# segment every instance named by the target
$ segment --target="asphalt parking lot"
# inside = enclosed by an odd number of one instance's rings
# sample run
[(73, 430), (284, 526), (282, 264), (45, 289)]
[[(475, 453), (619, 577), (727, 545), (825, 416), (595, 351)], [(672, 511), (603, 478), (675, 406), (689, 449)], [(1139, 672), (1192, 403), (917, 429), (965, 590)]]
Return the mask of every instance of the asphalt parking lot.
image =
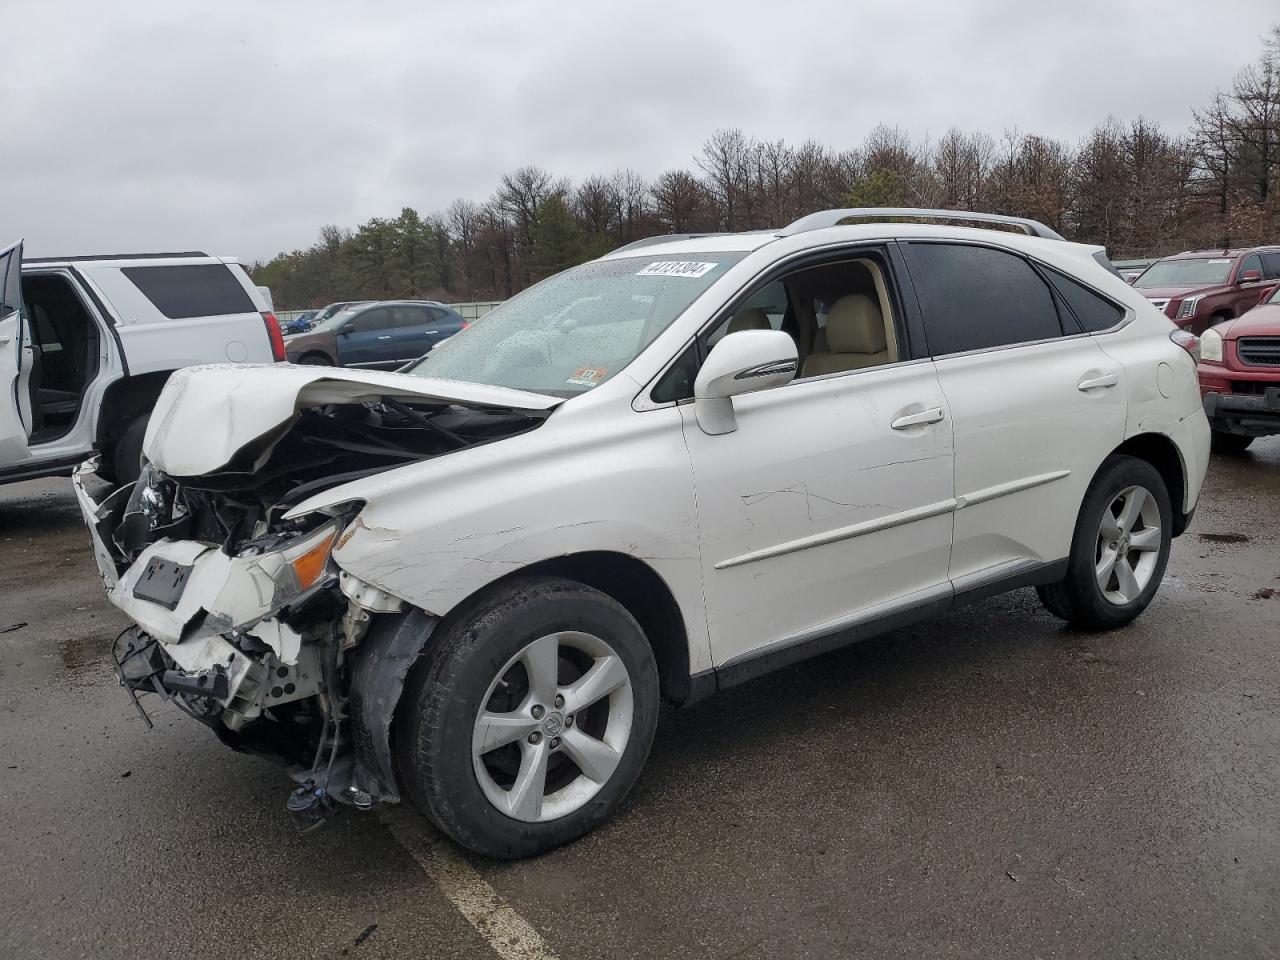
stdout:
[(1166, 581), (1150, 610), (1131, 628), (1109, 635), (1073, 635), (1042, 610), (1032, 591), (1021, 591), (779, 673), (663, 719), (647, 770), (618, 817), (582, 842), (534, 861), (503, 865), (464, 857), (406, 811), (341, 817), (313, 835), (297, 836), (283, 808), (288, 782), (266, 762), (226, 752), (205, 729), (167, 707), (148, 731), (115, 683), (106, 657), (111, 638), (126, 624), (105, 600), (66, 479), (0, 487), (0, 865), (0, 957), (631, 957), (894, 957), (1277, 956), (1280, 941), (1280, 439), (1270, 439), (1240, 458), (1215, 458), (1192, 531), (1176, 542)]

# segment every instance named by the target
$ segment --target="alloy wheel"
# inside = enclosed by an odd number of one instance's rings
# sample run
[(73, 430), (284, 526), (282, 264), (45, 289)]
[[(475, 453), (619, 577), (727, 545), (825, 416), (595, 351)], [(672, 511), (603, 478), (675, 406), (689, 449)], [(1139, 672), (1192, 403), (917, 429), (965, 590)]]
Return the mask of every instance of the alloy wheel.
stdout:
[(1158, 564), (1163, 543), (1159, 506), (1152, 493), (1143, 486), (1130, 486), (1120, 492), (1103, 513), (1097, 537), (1095, 557), (1095, 578), (1105, 599), (1116, 605), (1125, 605), (1136, 600), (1151, 581)]
[(562, 631), (536, 639), (513, 656), (492, 681), (476, 715), (472, 741), (473, 768), (483, 792), (491, 804), (506, 816), (525, 822), (543, 822), (569, 815), (589, 802), (608, 781), (621, 760), (630, 738), (633, 715), (633, 692), (630, 674), (620, 655), (601, 637), (578, 631)]

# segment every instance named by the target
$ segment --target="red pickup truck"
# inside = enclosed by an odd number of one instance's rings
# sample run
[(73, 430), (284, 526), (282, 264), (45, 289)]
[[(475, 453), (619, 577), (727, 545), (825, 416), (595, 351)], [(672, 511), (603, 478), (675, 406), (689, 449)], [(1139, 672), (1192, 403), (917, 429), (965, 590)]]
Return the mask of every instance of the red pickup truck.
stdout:
[(1213, 448), (1220, 452), (1241, 452), (1257, 437), (1280, 433), (1280, 285), (1266, 293), (1263, 301), (1240, 317), (1216, 324), (1201, 335), (1198, 371), (1204, 407), (1212, 428)]
[(1280, 245), (1244, 249), (1213, 251), (1190, 251), (1167, 257), (1153, 264), (1133, 281), (1133, 286), (1179, 326), (1199, 336), (1210, 326), (1242, 315), (1259, 303), (1260, 296), (1280, 279)]

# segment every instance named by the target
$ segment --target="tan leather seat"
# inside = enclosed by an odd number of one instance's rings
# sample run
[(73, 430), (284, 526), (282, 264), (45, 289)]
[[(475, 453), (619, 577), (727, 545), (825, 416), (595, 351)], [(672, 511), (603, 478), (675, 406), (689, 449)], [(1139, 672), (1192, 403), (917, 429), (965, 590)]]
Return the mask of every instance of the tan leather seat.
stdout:
[(868, 296), (861, 294), (852, 294), (842, 297), (834, 303), (829, 311), (825, 331), (828, 350), (812, 352), (804, 362), (802, 375), (807, 377), (864, 368), (890, 362), (883, 317), (878, 304)]
[(766, 313), (761, 308), (748, 308), (738, 312), (730, 321), (725, 335), (746, 330), (770, 330), (772, 326)]

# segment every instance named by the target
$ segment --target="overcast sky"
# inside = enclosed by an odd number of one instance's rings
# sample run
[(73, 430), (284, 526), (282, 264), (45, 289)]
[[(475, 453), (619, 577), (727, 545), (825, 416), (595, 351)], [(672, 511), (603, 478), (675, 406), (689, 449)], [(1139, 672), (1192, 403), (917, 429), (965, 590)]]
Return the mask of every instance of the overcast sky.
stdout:
[(1274, 0), (1166, 0), (1162, 2), (1001, 0), (648, 2), (339, 2), (79, 2), (1, 0), (4, 68), (0, 73), (0, 245), (24, 235), (29, 255), (191, 249), (252, 259), (311, 244), (325, 222), (348, 226), (410, 206), (429, 214), (461, 196), (484, 201), (504, 170), (532, 163), (575, 178), (628, 166), (650, 178), (670, 167), (688, 167), (703, 140), (718, 127), (739, 126), (750, 135), (851, 147), (882, 120), (934, 139), (952, 125), (998, 133), (1009, 126), (1075, 141), (1109, 112), (1124, 120), (1141, 115), (1173, 131), (1262, 49), (1260, 37), (1280, 14)]

